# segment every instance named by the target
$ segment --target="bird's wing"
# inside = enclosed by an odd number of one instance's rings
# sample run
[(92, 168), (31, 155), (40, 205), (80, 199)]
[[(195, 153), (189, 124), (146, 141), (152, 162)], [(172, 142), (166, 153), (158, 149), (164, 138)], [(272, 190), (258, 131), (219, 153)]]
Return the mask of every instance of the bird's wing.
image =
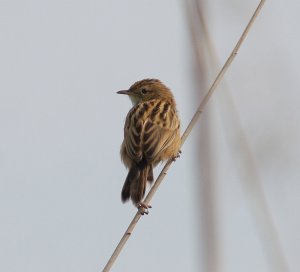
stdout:
[(149, 118), (145, 121), (143, 129), (142, 146), (142, 150), (143, 154), (147, 161), (155, 162), (156, 158), (165, 150), (173, 143), (175, 138), (178, 137), (179, 129), (179, 121), (175, 111), (169, 111), (165, 113), (165, 117), (158, 114), (153, 118)]
[(141, 138), (142, 136), (143, 122), (137, 118), (137, 115), (138, 107), (134, 107), (128, 114), (126, 118), (126, 120), (124, 128), (124, 142), (128, 156), (133, 160), (137, 162), (141, 161), (143, 156), (142, 149)]
[(130, 158), (136, 162), (140, 162), (143, 158), (148, 162), (154, 162), (159, 155), (172, 144), (174, 139), (178, 137), (179, 125), (179, 121), (175, 109), (172, 108), (170, 104), (163, 102), (151, 103), (143, 103), (134, 107), (127, 115), (124, 130), (124, 141), (127, 153)]

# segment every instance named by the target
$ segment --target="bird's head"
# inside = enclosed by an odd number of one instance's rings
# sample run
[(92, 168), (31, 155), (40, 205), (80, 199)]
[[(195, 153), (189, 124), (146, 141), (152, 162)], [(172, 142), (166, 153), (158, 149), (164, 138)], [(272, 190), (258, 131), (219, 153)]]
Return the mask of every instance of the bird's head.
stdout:
[(169, 101), (171, 103), (175, 103), (174, 100), (173, 96), (170, 90), (160, 81), (156, 79), (145, 79), (135, 83), (127, 90), (123, 90), (116, 92), (119, 94), (124, 94), (129, 95), (130, 98), (133, 104), (133, 105), (154, 99), (160, 99)]

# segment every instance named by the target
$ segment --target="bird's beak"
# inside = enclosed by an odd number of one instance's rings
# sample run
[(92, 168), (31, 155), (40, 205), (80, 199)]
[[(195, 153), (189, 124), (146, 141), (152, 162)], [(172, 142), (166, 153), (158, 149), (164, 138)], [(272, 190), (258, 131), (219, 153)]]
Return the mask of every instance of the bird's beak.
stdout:
[(130, 94), (129, 90), (120, 90), (122, 91), (118, 91), (117, 94), (122, 94), (129, 95)]

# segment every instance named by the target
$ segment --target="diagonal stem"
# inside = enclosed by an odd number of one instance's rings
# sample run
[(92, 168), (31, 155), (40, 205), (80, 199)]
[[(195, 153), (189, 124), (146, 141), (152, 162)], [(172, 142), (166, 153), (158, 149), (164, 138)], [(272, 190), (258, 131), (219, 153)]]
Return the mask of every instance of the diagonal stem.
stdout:
[[(236, 45), (214, 81), (199, 106), (186, 129), (183, 134), (181, 138), (181, 146), (183, 145), (195, 125), (208, 102), (213, 93), (236, 56), (241, 45), (245, 39), (248, 33), (259, 13), (262, 7), (266, 0), (261, 0), (248, 23)], [(135, 227), (142, 215), (139, 210), (132, 220), (120, 241), (106, 265), (103, 270), (103, 272), (108, 272), (117, 258), (122, 249), (126, 243)], [(173, 160), (168, 160), (157, 178), (154, 184), (150, 190), (144, 201), (145, 204), (149, 204), (155, 193), (166, 175), (168, 170), (172, 164)]]

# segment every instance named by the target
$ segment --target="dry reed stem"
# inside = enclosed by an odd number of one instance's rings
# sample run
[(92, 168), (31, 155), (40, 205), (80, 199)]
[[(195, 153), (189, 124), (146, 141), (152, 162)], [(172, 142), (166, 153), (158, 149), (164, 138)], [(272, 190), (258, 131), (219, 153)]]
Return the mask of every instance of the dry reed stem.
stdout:
[[(237, 54), (239, 49), (241, 45), (245, 39), (248, 33), (259, 13), (262, 7), (266, 0), (261, 0), (246, 27), (237, 43), (232, 52), (225, 63), (203, 99), (183, 134), (181, 138), (181, 146), (183, 145), (192, 130), (199, 118), (210, 98), (232, 62)], [(108, 272), (117, 258), (130, 236), (135, 227), (142, 215), (139, 210), (132, 220), (124, 234), (106, 265), (103, 270), (103, 272)], [(168, 160), (157, 178), (154, 184), (147, 195), (144, 201), (145, 204), (149, 204), (154, 195), (161, 183), (171, 165), (174, 160)]]
[[(225, 100), (225, 104), (229, 104), (226, 110), (229, 119), (228, 123), (232, 124), (236, 124), (235, 128), (237, 136), (233, 139), (233, 137), (227, 137), (230, 144), (241, 145), (243, 149), (238, 160), (243, 167), (241, 167), (240, 173), (242, 177), (245, 194), (255, 222), (257, 233), (260, 239), (265, 255), (266, 260), (270, 268), (270, 271), (289, 271), (288, 263), (282, 246), (280, 237), (274, 224), (271, 212), (267, 204), (266, 198), (255, 166), (254, 159), (252, 154), (244, 132), (241, 125), (233, 99), (229, 93), (226, 86), (224, 86), (223, 99), (221, 100)], [(215, 68), (220, 66), (218, 60), (215, 47), (214, 46), (204, 19), (199, 9), (199, 5), (197, 7), (200, 21), (204, 35), (204, 40), (207, 44), (208, 51), (212, 61), (212, 63)], [(226, 119), (224, 123), (226, 128)]]

